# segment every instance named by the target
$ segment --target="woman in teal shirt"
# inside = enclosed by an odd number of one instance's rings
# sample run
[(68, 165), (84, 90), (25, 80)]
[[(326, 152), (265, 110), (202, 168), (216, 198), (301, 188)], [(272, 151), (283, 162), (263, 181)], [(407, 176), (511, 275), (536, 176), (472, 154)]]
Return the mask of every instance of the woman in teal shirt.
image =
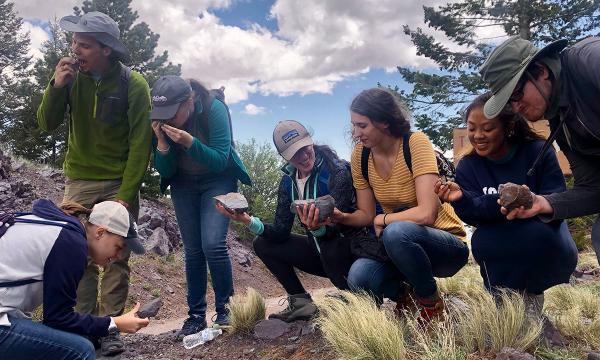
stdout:
[(171, 185), (171, 195), (184, 245), (188, 294), (189, 317), (177, 335), (178, 339), (206, 328), (206, 308), (207, 264), (211, 274), (212, 285), (215, 293), (216, 323), (223, 325), (230, 323), (226, 305), (233, 291), (231, 262), (227, 252), (226, 237), (229, 219), (216, 211), (213, 196), (237, 191), (237, 180), (250, 185), (250, 180), (245, 168), (233, 146), (229, 113), (226, 105), (195, 80), (187, 81), (177, 76), (164, 76), (158, 80), (152, 90), (152, 127), (156, 136), (154, 150), (154, 164), (161, 176), (161, 191)]

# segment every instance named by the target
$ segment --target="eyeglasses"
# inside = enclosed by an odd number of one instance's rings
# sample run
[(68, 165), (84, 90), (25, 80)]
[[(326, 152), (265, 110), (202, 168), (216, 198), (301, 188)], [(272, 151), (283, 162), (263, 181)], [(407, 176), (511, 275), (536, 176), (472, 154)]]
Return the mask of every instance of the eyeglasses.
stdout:
[(534, 80), (531, 74), (527, 71), (526, 71), (519, 81), (517, 83), (511, 95), (508, 100), (508, 102), (517, 102), (521, 100), (523, 98), (524, 94), (524, 88), (527, 81), (531, 81), (533, 82)]

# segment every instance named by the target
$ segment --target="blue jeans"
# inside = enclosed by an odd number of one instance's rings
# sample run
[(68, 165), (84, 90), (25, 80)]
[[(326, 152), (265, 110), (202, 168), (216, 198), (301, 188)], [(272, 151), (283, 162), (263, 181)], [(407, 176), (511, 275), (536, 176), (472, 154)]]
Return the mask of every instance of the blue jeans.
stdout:
[(226, 241), (229, 219), (217, 212), (213, 197), (231, 192), (235, 192), (237, 188), (237, 180), (230, 178), (185, 177), (177, 179), (171, 183), (171, 196), (184, 246), (187, 287), (188, 292), (187, 299), (190, 315), (205, 317), (206, 312), (207, 270), (207, 263), (210, 270), (212, 284), (215, 294), (215, 305), (217, 313), (225, 313), (229, 297), (233, 295), (232, 267), (228, 252)]
[(388, 225), (384, 230), (381, 237), (391, 262), (383, 263), (374, 260), (362, 258), (357, 260), (351, 267), (348, 277), (349, 286), (356, 290), (365, 290), (373, 295), (380, 302), (385, 296), (395, 301), (407, 281), (412, 286), (416, 295), (424, 298), (432, 295), (438, 290), (434, 277), (449, 277), (454, 275), (467, 263), (469, 252), (467, 245), (462, 241), (448, 232), (416, 224), (411, 222), (399, 221)]
[(94, 347), (91, 342), (82, 336), (76, 334), (54, 329), (40, 323), (27, 319), (16, 318), (9, 316), (11, 326), (0, 326), (0, 359), (23, 360), (41, 359), (46, 360), (74, 360), (95, 359), (95, 352)]

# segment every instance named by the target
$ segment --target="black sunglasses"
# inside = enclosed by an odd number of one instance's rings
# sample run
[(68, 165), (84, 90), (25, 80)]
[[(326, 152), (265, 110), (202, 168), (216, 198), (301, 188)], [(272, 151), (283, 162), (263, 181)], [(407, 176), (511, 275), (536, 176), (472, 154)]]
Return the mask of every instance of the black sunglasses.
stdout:
[(519, 81), (517, 83), (514, 90), (508, 100), (508, 102), (517, 102), (521, 100), (523, 98), (524, 94), (524, 87), (528, 80), (534, 82), (533, 76), (527, 71), (526, 71)]

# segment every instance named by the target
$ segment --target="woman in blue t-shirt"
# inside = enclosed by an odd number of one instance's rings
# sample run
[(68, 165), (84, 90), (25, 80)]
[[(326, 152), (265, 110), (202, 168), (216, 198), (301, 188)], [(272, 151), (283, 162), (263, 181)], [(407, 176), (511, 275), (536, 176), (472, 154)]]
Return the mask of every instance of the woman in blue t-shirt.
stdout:
[(526, 185), (534, 194), (548, 194), (566, 190), (565, 180), (554, 151), (548, 151), (531, 176), (527, 174), (544, 142), (543, 138), (534, 132), (523, 118), (506, 108), (495, 118), (487, 119), (483, 113), (483, 106), (492, 94), (487, 93), (477, 97), (465, 112), (469, 140), (473, 148), (457, 165), (456, 183), (441, 184), (439, 180), (435, 188), (442, 201), (450, 201), (461, 220), (476, 228), (472, 238), (472, 251), (480, 269), (486, 288), (492, 292), (499, 288), (508, 288), (524, 293), (528, 310), (541, 315), (544, 291), (555, 285), (568, 282), (577, 262), (577, 250), (565, 222), (561, 220), (546, 223), (537, 218), (509, 221), (500, 211), (498, 191), (499, 185), (509, 182)]

